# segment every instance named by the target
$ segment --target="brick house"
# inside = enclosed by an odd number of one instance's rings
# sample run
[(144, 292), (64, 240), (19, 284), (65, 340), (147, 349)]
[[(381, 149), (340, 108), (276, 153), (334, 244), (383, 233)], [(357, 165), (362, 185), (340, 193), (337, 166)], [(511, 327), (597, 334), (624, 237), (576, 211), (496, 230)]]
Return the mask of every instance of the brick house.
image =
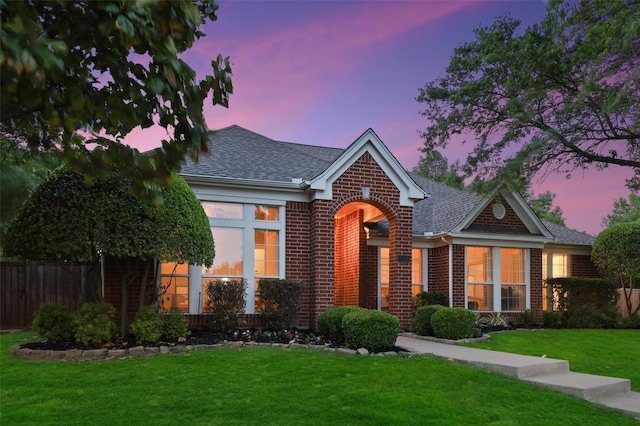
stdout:
[(161, 281), (169, 289), (163, 297), (163, 308), (176, 304), (196, 320), (203, 311), (203, 284), (214, 278), (245, 278), (248, 283), (246, 315), (256, 323), (255, 288), (260, 277), (273, 277), (302, 280), (306, 285), (298, 326), (313, 328), (318, 314), (334, 306), (351, 305), (386, 310), (400, 318), (402, 326), (407, 327), (413, 311), (413, 297), (420, 291), (432, 290), (448, 294), (449, 306), (464, 307), (483, 313), (499, 312), (513, 315), (530, 308), (539, 316), (547, 304), (543, 278), (547, 276), (596, 276), (589, 258), (594, 237), (539, 220), (520, 195), (505, 185), (486, 197), (455, 189), (406, 171), (370, 128), (344, 150), (276, 141), (237, 126), (231, 126), (211, 133), (209, 154), (201, 155), (199, 162), (187, 161), (180, 172), (196, 194), (209, 218), (216, 246), (215, 262), (212, 268), (181, 265), (162, 264)]

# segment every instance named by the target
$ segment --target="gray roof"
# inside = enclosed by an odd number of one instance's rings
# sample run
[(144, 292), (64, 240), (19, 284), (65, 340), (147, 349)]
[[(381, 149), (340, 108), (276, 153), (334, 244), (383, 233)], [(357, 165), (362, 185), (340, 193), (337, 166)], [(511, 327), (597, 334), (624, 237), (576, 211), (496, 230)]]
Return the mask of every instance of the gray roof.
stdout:
[(209, 152), (201, 155), (197, 163), (189, 159), (185, 162), (180, 173), (209, 176), (254, 180), (261, 180), (279, 182), (291, 182), (293, 178), (300, 178), (304, 180), (309, 180), (321, 173), (343, 153), (343, 149), (298, 144), (273, 140), (235, 125), (233, 125), (210, 133)]
[[(188, 159), (182, 167), (181, 173), (195, 175), (253, 180), (260, 180), (289, 183), (295, 178), (310, 180), (322, 173), (344, 153), (344, 149), (299, 144), (274, 140), (238, 126), (234, 125), (210, 133), (209, 152), (201, 155), (198, 163)], [(469, 191), (456, 189), (414, 173), (408, 174), (430, 197), (418, 202), (414, 205), (413, 235), (423, 235), (429, 232), (436, 234), (451, 231), (465, 219), (478, 203), (482, 202), (482, 197)], [(555, 243), (585, 245), (591, 245), (595, 237), (546, 221), (542, 222), (556, 238)], [(384, 220), (378, 223), (376, 227), (382, 233), (388, 232), (388, 222)]]

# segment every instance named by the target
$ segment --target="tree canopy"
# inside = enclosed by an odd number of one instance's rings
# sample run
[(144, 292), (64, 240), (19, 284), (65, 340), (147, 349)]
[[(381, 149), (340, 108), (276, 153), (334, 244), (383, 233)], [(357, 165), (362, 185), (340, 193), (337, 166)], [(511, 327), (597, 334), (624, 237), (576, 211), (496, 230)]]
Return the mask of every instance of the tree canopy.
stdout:
[(640, 310), (640, 305), (634, 310), (631, 304), (631, 290), (634, 284), (634, 279), (640, 275), (640, 221), (615, 224), (601, 232), (595, 239), (592, 250), (592, 259), (596, 267), (605, 275), (618, 282), (621, 288), (623, 288), (629, 314), (637, 315)]
[[(210, 95), (214, 105), (228, 106), (228, 97), (232, 92), (230, 60), (219, 56), (211, 62), (213, 74), (198, 80), (194, 71), (181, 57), (204, 34), (199, 28), (208, 20), (215, 21), (218, 6), (211, 0), (187, 2), (167, 1), (30, 1), (0, 1), (1, 15), (0, 95), (0, 123), (3, 128), (24, 134), (27, 145), (34, 149), (61, 150), (70, 166), (91, 178), (106, 176), (114, 169), (133, 183), (133, 189), (140, 194), (158, 195), (158, 183), (167, 185), (172, 172), (177, 171), (187, 154), (196, 159), (199, 153), (206, 150), (207, 127), (203, 114), (204, 100)], [(138, 126), (143, 129), (158, 125), (168, 130), (161, 147), (146, 155), (122, 143), (122, 139)]]
[(621, 196), (617, 201), (615, 199), (612, 213), (603, 218), (602, 224), (604, 228), (620, 223), (627, 222), (640, 221), (640, 194), (633, 192), (629, 194), (628, 200)]
[(521, 30), (520, 22), (507, 16), (497, 18), (490, 26), (478, 28), (474, 31), (476, 39), (456, 48), (444, 76), (426, 84), (419, 92), (417, 99), (425, 108), (422, 114), (430, 122), (422, 134), (427, 150), (445, 146), (455, 138), (471, 137), (476, 143), (464, 166), (467, 176), (476, 173), (491, 174), (509, 158), (519, 161), (527, 174), (558, 172), (569, 175), (577, 168), (617, 165), (632, 168), (637, 174), (626, 183), (632, 188), (640, 185), (640, 51), (640, 3), (636, 0), (585, 0), (571, 1), (551, 0), (542, 23)]

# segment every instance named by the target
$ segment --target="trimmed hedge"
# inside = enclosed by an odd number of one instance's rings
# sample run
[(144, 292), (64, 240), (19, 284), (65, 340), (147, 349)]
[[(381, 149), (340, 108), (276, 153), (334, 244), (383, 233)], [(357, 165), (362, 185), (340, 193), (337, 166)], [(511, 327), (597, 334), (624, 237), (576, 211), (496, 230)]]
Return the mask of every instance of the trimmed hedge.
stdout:
[(72, 322), (73, 316), (65, 306), (55, 303), (41, 304), (38, 309), (34, 312), (34, 317), (32, 323), (32, 330), (45, 340), (56, 341), (61, 341), (69, 339), (74, 335)]
[(319, 333), (330, 341), (344, 343), (345, 339), (342, 323), (344, 316), (349, 313), (354, 311), (363, 310), (364, 308), (353, 306), (340, 306), (328, 310), (320, 314), (317, 319)]
[(446, 308), (445, 306), (437, 304), (432, 304), (418, 307), (411, 321), (410, 328), (411, 331), (419, 335), (426, 336), (434, 336), (433, 328), (431, 324), (431, 318), (434, 313), (441, 309)]
[(380, 311), (362, 309), (349, 312), (344, 317), (342, 321), (342, 327), (344, 331), (346, 346), (352, 349), (365, 348), (370, 351), (377, 351), (393, 347), (395, 345), (399, 331), (400, 322), (398, 318), (388, 313)]
[(481, 331), (476, 325), (476, 316), (474, 312), (468, 309), (462, 308), (447, 308), (437, 310), (431, 317), (431, 323), (434, 332), (434, 336), (439, 338), (455, 340), (481, 336)]
[(426, 292), (421, 292), (416, 295), (417, 305), (418, 307), (422, 306), (433, 305), (438, 305), (447, 306), (449, 302), (447, 294), (439, 292), (431, 291)]
[(562, 326), (568, 328), (590, 328), (594, 329), (609, 328), (617, 328), (620, 316), (617, 310), (617, 303), (619, 296), (616, 284), (606, 280), (590, 278), (569, 277), (567, 278), (553, 278), (547, 279), (547, 284), (553, 288), (554, 294), (559, 294), (558, 309), (562, 314)]
[(246, 280), (240, 279), (225, 281), (226, 280), (216, 279), (208, 282), (206, 288), (206, 306), (209, 313), (209, 327), (214, 333), (227, 334), (234, 332), (239, 328), (243, 318), (246, 304), (245, 295), (247, 285)]
[(265, 327), (276, 330), (283, 330), (295, 325), (300, 307), (304, 285), (301, 281), (281, 279), (275, 279), (263, 278), (258, 281), (259, 308), (262, 313), (262, 317)]

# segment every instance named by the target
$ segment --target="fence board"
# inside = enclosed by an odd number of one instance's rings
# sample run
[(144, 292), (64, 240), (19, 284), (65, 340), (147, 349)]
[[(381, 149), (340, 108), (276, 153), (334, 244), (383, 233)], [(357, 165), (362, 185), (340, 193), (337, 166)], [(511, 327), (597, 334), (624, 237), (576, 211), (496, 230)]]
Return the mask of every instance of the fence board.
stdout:
[[(628, 316), (629, 314), (626, 302), (625, 296), (623, 293), (624, 289), (617, 289), (620, 296), (617, 306), (619, 312), (623, 314), (624, 316)], [(631, 292), (631, 304), (633, 310), (640, 305), (640, 289), (632, 289)]]
[[(43, 303), (58, 303), (66, 306), (73, 311), (80, 307), (82, 296), (89, 284), (86, 278), (90, 265), (70, 265), (71, 275), (57, 264), (38, 264), (23, 262), (0, 262), (0, 330), (29, 328), (35, 310)], [(72, 284), (74, 276), (80, 284), (82, 291), (79, 295)]]

